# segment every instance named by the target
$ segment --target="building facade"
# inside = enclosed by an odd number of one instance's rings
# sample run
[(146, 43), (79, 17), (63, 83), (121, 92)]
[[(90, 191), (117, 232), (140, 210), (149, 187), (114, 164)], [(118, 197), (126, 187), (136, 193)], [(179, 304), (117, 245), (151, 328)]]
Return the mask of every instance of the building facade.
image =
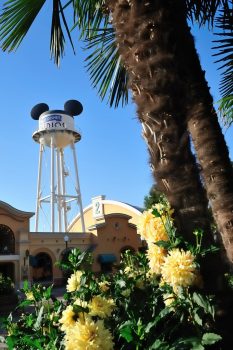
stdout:
[(84, 219), (87, 232), (81, 233), (82, 222), (79, 215), (75, 218), (69, 226), (67, 233), (52, 233), (30, 232), (29, 227), (29, 222), (34, 213), (20, 211), (3, 202), (0, 202), (0, 272), (11, 277), (15, 284), (16, 288), (20, 287), (25, 279), (33, 283), (52, 283), (56, 285), (60, 285), (65, 282), (63, 273), (56, 264), (57, 261), (62, 261), (70, 249), (74, 248), (78, 248), (82, 251), (91, 251), (93, 256), (93, 271), (97, 273), (101, 271), (106, 272), (111, 272), (114, 264), (119, 264), (121, 253), (128, 249), (135, 251), (141, 249), (142, 243), (137, 232), (137, 223), (141, 214), (141, 210), (128, 204), (117, 201), (110, 200), (106, 200), (104, 196), (99, 196), (92, 199), (92, 203), (84, 209)]

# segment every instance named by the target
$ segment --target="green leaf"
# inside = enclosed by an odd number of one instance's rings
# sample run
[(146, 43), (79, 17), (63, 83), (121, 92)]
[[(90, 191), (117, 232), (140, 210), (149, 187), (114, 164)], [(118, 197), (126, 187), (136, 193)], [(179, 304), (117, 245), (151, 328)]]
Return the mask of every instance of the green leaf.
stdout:
[(89, 308), (87, 307), (83, 307), (79, 305), (74, 304), (73, 307), (73, 311), (76, 313), (80, 313), (80, 312), (84, 313), (88, 313), (89, 312)]
[(207, 308), (207, 302), (202, 295), (196, 292), (194, 292), (193, 295), (193, 300), (196, 304), (205, 309)]
[(44, 308), (44, 306), (41, 306), (41, 307), (38, 314), (37, 319), (34, 325), (34, 329), (37, 330), (40, 328), (42, 320)]
[(161, 217), (161, 215), (157, 209), (155, 207), (152, 211), (152, 214), (156, 217)]
[(8, 347), (9, 350), (13, 350), (14, 348), (14, 346), (16, 342), (15, 343), (15, 338), (12, 336), (6, 338), (6, 343)]
[(132, 323), (129, 321), (125, 322), (119, 329), (120, 333), (120, 336), (124, 338), (129, 343), (133, 340), (132, 329)]
[(116, 281), (116, 285), (117, 284), (122, 288), (126, 286), (126, 282), (122, 279), (120, 279)]
[(165, 342), (158, 339), (151, 345), (153, 346), (150, 346), (148, 350), (170, 350), (170, 345), (169, 345)]
[(178, 341), (178, 345), (177, 349), (181, 348), (180, 347), (180, 345), (188, 345), (190, 350), (204, 350), (204, 348), (202, 344), (201, 343), (201, 339), (197, 337), (188, 337), (190, 338), (186, 338), (182, 339), (182, 338)]
[(169, 249), (171, 247), (171, 243), (169, 241), (159, 240), (161, 241), (157, 241), (153, 243), (156, 244), (156, 245), (165, 249)]
[(201, 326), (203, 325), (202, 319), (200, 317), (197, 312), (197, 310), (194, 310), (194, 319), (197, 324)]
[(222, 339), (223, 338), (219, 335), (214, 333), (205, 333), (202, 338), (202, 344), (205, 345), (210, 345), (214, 344)]

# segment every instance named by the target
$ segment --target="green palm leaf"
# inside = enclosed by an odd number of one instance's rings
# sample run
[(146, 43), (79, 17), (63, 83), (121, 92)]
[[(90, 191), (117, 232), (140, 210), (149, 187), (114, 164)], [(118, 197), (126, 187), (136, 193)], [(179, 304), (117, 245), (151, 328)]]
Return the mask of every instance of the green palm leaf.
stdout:
[(230, 96), (228, 95), (233, 95), (233, 10), (230, 10), (226, 16), (222, 11), (220, 16), (216, 19), (216, 26), (222, 31), (215, 34), (220, 38), (220, 39), (213, 41), (219, 45), (216, 45), (213, 49), (218, 51), (213, 56), (221, 57), (215, 62), (222, 63), (219, 69), (223, 69), (222, 78), (220, 85), (220, 91), (223, 97)]
[(31, 25), (41, 9), (45, 2), (45, 0), (8, 0), (3, 6), (2, 14), (0, 16), (0, 41), (3, 41), (2, 45), (2, 49), (10, 51), (17, 49), (23, 39), (31, 26)]
[[(0, 40), (2, 43), (1, 48), (2, 46), (3, 51), (11, 51), (16, 50), (27, 33), (36, 17), (45, 3), (46, 0), (8, 0), (4, 5), (0, 17)], [(59, 64), (60, 60), (64, 53), (65, 40), (62, 25), (63, 24), (64, 26), (71, 44), (74, 49), (71, 37), (65, 17), (63, 8), (60, 0), (53, 0), (52, 21), (51, 27), (50, 50), (56, 64)]]
[(207, 25), (213, 26), (215, 17), (218, 10), (222, 10), (228, 12), (229, 8), (229, 0), (186, 0), (187, 14), (191, 21), (199, 21), (197, 22), (201, 25), (209, 24)]
[(230, 1), (228, 0), (186, 0), (187, 15), (192, 22), (194, 21), (198, 21), (199, 25), (203, 25), (207, 24), (208, 25), (213, 26), (215, 17), (216, 17), (217, 11), (222, 10), (226, 14), (229, 10), (229, 5)]
[(221, 120), (222, 118), (223, 124), (227, 127), (229, 127), (233, 122), (233, 95), (232, 95), (225, 97), (218, 101), (219, 105), (219, 109)]
[(87, 67), (93, 87), (97, 88), (98, 94), (102, 100), (107, 96), (109, 105), (117, 107), (121, 102), (122, 106), (128, 103), (128, 78), (126, 71), (121, 62), (115, 40), (115, 33), (110, 23), (109, 13), (105, 5), (105, 0), (74, 0), (75, 18), (75, 24), (73, 28), (78, 27), (80, 35), (80, 39), (83, 39), (85, 44), (85, 50), (91, 51), (91, 52), (86, 59)]
[(122, 106), (128, 103), (128, 77), (125, 69), (121, 62), (121, 60), (115, 40), (115, 34), (113, 28), (107, 28), (105, 29), (100, 29), (94, 37), (93, 35), (85, 40), (86, 44), (86, 50), (90, 50), (93, 52), (86, 58), (87, 64), (87, 69), (90, 75), (90, 78), (94, 87), (98, 88), (98, 92), (102, 100), (107, 94), (109, 105), (117, 107), (121, 101)]

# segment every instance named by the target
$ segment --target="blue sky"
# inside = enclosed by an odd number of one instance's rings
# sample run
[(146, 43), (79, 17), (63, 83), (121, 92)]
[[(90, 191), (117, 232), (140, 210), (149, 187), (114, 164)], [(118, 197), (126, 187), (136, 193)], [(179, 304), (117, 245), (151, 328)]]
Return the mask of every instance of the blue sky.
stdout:
[[(81, 101), (84, 107), (84, 112), (74, 120), (77, 128), (82, 131), (82, 141), (76, 145), (78, 160), (81, 189), (84, 207), (89, 204), (92, 197), (104, 193), (108, 198), (142, 206), (144, 197), (148, 192), (152, 184), (152, 179), (148, 162), (148, 156), (145, 143), (141, 136), (141, 127), (136, 117), (135, 106), (131, 103), (123, 109), (110, 109), (105, 102), (101, 102), (95, 90), (91, 87), (88, 75), (85, 70), (83, 60), (83, 55), (80, 45), (76, 45), (77, 53), (75, 57), (67, 44), (66, 54), (58, 69), (49, 56), (49, 46), (50, 20), (49, 13), (43, 11), (18, 50), (13, 53), (1, 53), (0, 65), (1, 87), (1, 111), (0, 115), (1, 125), (0, 152), (1, 165), (0, 186), (1, 195), (0, 199), (21, 210), (30, 211), (35, 211), (37, 174), (39, 147), (32, 139), (32, 134), (37, 128), (37, 122), (30, 118), (30, 109), (39, 102), (45, 102), (53, 109), (62, 109), (65, 101), (69, 99), (77, 99)], [(211, 55), (211, 35), (205, 30), (200, 31), (195, 28), (196, 43), (204, 69), (215, 101), (219, 98), (218, 91), (219, 73)], [(232, 129), (228, 129), (226, 136), (232, 159), (233, 155)]]

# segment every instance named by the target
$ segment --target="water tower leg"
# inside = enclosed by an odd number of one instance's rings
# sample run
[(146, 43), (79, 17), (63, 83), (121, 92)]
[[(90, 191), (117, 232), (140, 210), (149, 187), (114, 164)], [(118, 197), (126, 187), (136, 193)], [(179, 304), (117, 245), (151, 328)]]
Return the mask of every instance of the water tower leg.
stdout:
[(82, 202), (80, 187), (79, 181), (78, 170), (77, 160), (75, 148), (74, 141), (71, 145), (71, 148), (73, 152), (74, 163), (76, 179), (76, 189), (78, 196), (78, 202), (80, 210), (80, 214), (82, 229), (83, 232), (85, 232), (85, 227), (83, 211)]
[(55, 230), (55, 210), (55, 191), (54, 170), (54, 146), (55, 148), (54, 141), (54, 136), (52, 136), (51, 139), (51, 177), (50, 192), (51, 192), (50, 196), (51, 214), (51, 232), (54, 232)]
[(60, 163), (60, 150), (58, 147), (56, 150), (56, 157), (57, 175), (57, 199), (58, 217), (58, 231), (61, 232), (62, 232), (62, 228), (61, 205), (62, 204), (61, 197), (61, 180)]
[(67, 232), (67, 226), (68, 228), (67, 221), (67, 212), (66, 203), (66, 199), (65, 194), (66, 196), (65, 176), (64, 158), (64, 153), (62, 147), (60, 150), (60, 155), (61, 177), (61, 182), (62, 198), (63, 216), (64, 228), (64, 232)]
[(39, 160), (38, 169), (38, 173), (37, 190), (36, 206), (35, 221), (35, 232), (38, 232), (39, 217), (40, 205), (41, 187), (41, 182), (42, 166), (42, 162), (44, 147), (42, 143), (40, 143)]

